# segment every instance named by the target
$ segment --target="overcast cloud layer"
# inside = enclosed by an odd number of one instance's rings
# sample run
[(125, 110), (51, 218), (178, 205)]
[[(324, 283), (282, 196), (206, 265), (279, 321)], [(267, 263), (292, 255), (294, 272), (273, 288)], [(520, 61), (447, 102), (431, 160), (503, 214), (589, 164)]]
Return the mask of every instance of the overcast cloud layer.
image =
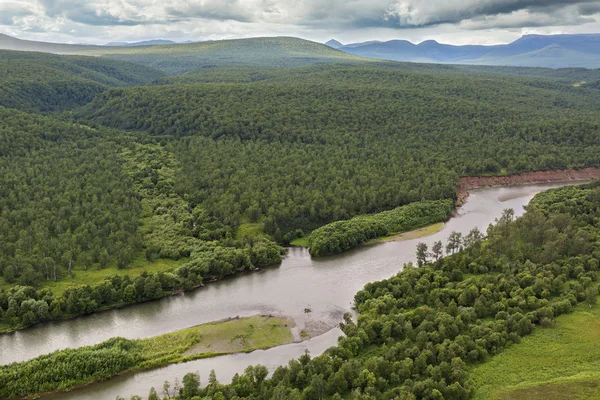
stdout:
[(258, 36), (296, 36), (318, 41), (334, 38), (346, 42), (400, 38), (418, 42), (432, 38), (445, 43), (465, 44), (469, 43), (490, 44), (509, 42), (527, 33), (600, 33), (600, 0), (324, 0), (104, 0), (88, 1), (66, 0), (0, 0), (0, 32), (26, 39), (74, 43), (90, 43), (103, 44), (109, 41), (131, 41), (163, 38), (177, 41), (217, 39)]

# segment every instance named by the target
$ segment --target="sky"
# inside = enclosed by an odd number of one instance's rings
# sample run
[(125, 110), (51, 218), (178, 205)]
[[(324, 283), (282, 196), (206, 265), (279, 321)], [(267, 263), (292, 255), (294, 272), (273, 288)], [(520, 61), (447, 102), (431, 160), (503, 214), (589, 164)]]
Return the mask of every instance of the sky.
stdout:
[(600, 33), (600, 0), (341, 0), (104, 0), (88, 1), (66, 0), (0, 0), (0, 33), (31, 40), (71, 43), (102, 44), (113, 41), (135, 41), (153, 39), (168, 39), (176, 41), (192, 41), (269, 36), (293, 36), (320, 42), (334, 38), (345, 44), (370, 40), (406, 39), (416, 43), (427, 40), (456, 44), (496, 44), (510, 42), (526, 34)]

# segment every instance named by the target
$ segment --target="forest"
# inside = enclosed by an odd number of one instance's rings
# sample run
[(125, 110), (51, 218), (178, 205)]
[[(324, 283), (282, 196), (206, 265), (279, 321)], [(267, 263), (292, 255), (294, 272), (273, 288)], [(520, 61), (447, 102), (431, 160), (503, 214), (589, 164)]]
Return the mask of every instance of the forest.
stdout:
[[(449, 205), (455, 200), (459, 176), (488, 175), (600, 165), (599, 90), (575, 83), (584, 78), (593, 82), (595, 72), (440, 66), (335, 59), (338, 52), (302, 41), (282, 39), (259, 67), (250, 50), (268, 45), (259, 40), (244, 48), (240, 42), (190, 45), (218, 54), (237, 54), (246, 63), (198, 69), (170, 57), (171, 46), (160, 46), (162, 70), (190, 73), (172, 77), (149, 66), (106, 58), (3, 51), (0, 63), (0, 272), (0, 330), (7, 331), (43, 321), (74, 316), (153, 299), (200, 286), (204, 281), (279, 263), (285, 251), (281, 246), (335, 221), (344, 232), (346, 244), (332, 246), (314, 241), (313, 254), (338, 252), (375, 236), (446, 219), (450, 208), (442, 205), (433, 217), (404, 225), (395, 222), (366, 233), (350, 218), (393, 210), (413, 203), (433, 201)], [(99, 278), (72, 285), (79, 273), (98, 271)], [(133, 265), (148, 265), (148, 272), (122, 276)], [(128, 49), (128, 55), (150, 57), (153, 49)], [(162, 260), (177, 261), (165, 268), (152, 267)], [(302, 52), (314, 54), (312, 61), (298, 58)]]
[(164, 75), (161, 71), (135, 64), (98, 58), (75, 56), (61, 56), (28, 52), (6, 51), (0, 50), (0, 106), (34, 112), (45, 112), (60, 111), (87, 104), (98, 94), (110, 87), (144, 85), (150, 83)]
[[(265, 232), (280, 242), (288, 242), (325, 224), (363, 214), (375, 213), (422, 200), (455, 199), (459, 176), (509, 174), (525, 171), (599, 166), (598, 91), (547, 79), (496, 77), (406, 71), (384, 67), (340, 66), (297, 67), (285, 72), (243, 70), (238, 68), (195, 73), (158, 80), (169, 84), (106, 91), (75, 114), (93, 125), (142, 132), (170, 145), (183, 166), (177, 188), (193, 206), (200, 205), (221, 220), (231, 224), (246, 220), (263, 223)], [(220, 83), (198, 83), (199, 79), (213, 79)]]
[[(591, 184), (550, 190), (535, 197), (522, 218), (515, 219), (513, 210), (508, 210), (483, 234), (475, 232), (457, 241), (463, 252), (450, 251), (446, 258), (432, 258), (420, 268), (408, 264), (393, 278), (367, 284), (354, 298), (359, 314), (356, 323), (348, 314), (341, 325), (345, 334), (336, 345), (315, 358), (307, 354), (276, 369), (270, 378), (264, 366), (250, 366), (241, 374), (236, 374), (231, 383), (221, 384), (213, 372), (208, 378), (188, 373), (172, 398), (183, 399), (440, 399), (470, 399), (475, 389), (469, 375), (469, 367), (484, 362), (533, 332), (551, 326), (556, 317), (568, 313), (579, 303), (595, 303), (598, 295), (600, 203), (600, 182)], [(152, 387), (149, 398), (160, 391)]]

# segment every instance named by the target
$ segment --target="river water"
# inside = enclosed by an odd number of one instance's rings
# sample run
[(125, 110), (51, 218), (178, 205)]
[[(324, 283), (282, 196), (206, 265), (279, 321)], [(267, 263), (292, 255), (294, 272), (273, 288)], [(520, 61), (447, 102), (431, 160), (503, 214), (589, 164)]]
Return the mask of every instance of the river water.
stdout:
[[(523, 215), (524, 207), (536, 193), (565, 184), (549, 184), (476, 190), (472, 192), (467, 202), (440, 232), (425, 238), (366, 246), (335, 256), (312, 259), (306, 249), (292, 247), (281, 266), (211, 284), (199, 290), (185, 294), (118, 310), (108, 311), (76, 319), (42, 324), (30, 329), (0, 336), (0, 364), (29, 359), (59, 349), (94, 344), (116, 336), (131, 338), (149, 337), (233, 316), (247, 316), (263, 313), (279, 314), (294, 317), (299, 329), (324, 330), (325, 326), (334, 327), (341, 319), (344, 312), (351, 310), (353, 297), (366, 283), (387, 278), (400, 271), (404, 263), (414, 261), (416, 244), (423, 241), (429, 245), (438, 240), (445, 242), (450, 232), (457, 231), (465, 234), (475, 227), (483, 231), (508, 208), (514, 209), (517, 216)], [(146, 395), (151, 385), (161, 389), (165, 379), (181, 378), (185, 373), (199, 371), (205, 383), (210, 369), (214, 369), (222, 382), (228, 382), (234, 374), (242, 372), (248, 364), (262, 364), (272, 369), (309, 350), (315, 356), (336, 343), (341, 331), (329, 328), (327, 332), (302, 343), (296, 343), (263, 351), (225, 356), (165, 367), (151, 371), (121, 376), (106, 382), (69, 393), (52, 396), (57, 399), (113, 399), (118, 395), (128, 398), (132, 394)], [(305, 308), (309, 308), (313, 311), (305, 314)]]

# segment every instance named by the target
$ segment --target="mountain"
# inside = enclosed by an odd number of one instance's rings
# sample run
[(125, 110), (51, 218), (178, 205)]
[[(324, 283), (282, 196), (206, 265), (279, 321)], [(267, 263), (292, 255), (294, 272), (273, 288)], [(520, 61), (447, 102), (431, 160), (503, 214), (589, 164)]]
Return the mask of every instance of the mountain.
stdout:
[(332, 48), (337, 49), (338, 49), (344, 46), (343, 44), (336, 40), (333, 39), (329, 41), (324, 44)]
[(126, 42), (110, 42), (104, 45), (108, 47), (130, 47), (141, 46), (164, 45), (169, 45), (176, 44), (176, 42), (169, 40), (158, 39), (156, 40), (150, 40), (130, 43)]
[(387, 60), (400, 61), (486, 65), (524, 66), (559, 68), (572, 67), (600, 68), (600, 34), (588, 34), (584, 35), (526, 35), (510, 44), (493, 46), (473, 45), (458, 46), (439, 43), (431, 40), (416, 44), (403, 40), (395, 40), (384, 42), (368, 42), (342, 46), (339, 50), (356, 55)]

